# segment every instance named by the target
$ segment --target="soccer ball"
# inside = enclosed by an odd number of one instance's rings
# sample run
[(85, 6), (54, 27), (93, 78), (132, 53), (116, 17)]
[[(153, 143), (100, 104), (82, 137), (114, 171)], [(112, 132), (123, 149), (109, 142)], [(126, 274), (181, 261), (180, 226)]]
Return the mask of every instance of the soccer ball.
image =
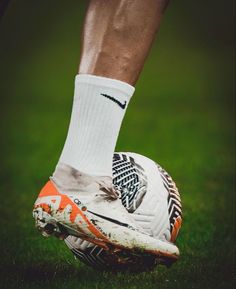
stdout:
[[(160, 166), (150, 159), (141, 155), (134, 153), (115, 153), (113, 157), (113, 184), (121, 192), (121, 200), (123, 205), (145, 232), (158, 239), (166, 240), (170, 242), (175, 242), (179, 230), (181, 226), (182, 218), (182, 211), (180, 196), (177, 188), (174, 182), (167, 172)], [(119, 270), (142, 271), (149, 270), (155, 267), (160, 260), (150, 255), (146, 256), (134, 255), (130, 255), (122, 251), (118, 255), (112, 254), (100, 247), (89, 242), (73, 236), (68, 236), (65, 240), (66, 244), (73, 253), (74, 256), (86, 264), (101, 270)]]

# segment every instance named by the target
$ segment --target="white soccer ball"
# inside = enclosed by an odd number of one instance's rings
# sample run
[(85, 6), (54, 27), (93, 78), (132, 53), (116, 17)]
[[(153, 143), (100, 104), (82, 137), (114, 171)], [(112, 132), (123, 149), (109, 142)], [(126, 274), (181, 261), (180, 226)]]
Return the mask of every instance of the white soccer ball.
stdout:
[[(121, 193), (121, 199), (122, 203), (129, 213), (133, 216), (135, 220), (143, 229), (146, 232), (155, 238), (175, 242), (182, 221), (181, 202), (178, 190), (174, 182), (167, 172), (152, 160), (136, 153), (115, 153), (113, 159), (113, 183)], [(124, 255), (118, 257), (113, 255), (96, 245), (73, 236), (69, 236), (65, 239), (65, 243), (77, 258), (86, 264), (101, 270), (123, 270), (140, 271), (152, 269), (157, 263), (157, 259), (152, 256), (132, 257)]]

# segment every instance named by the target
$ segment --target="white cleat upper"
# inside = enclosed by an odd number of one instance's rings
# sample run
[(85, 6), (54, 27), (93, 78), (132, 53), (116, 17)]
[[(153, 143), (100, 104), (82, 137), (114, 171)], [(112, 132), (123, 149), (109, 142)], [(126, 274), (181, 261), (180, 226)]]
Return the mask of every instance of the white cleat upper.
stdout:
[(143, 232), (137, 225), (131, 216), (124, 207), (118, 197), (119, 195), (113, 187), (111, 178), (107, 177), (95, 177), (84, 174), (64, 164), (59, 164), (53, 176), (43, 189), (35, 203), (33, 214), (36, 220), (36, 224), (41, 231), (46, 231), (45, 227), (50, 224), (63, 229), (70, 235), (78, 236), (83, 239), (87, 239), (96, 244), (104, 244), (110, 248), (111, 246), (116, 249), (123, 248), (130, 250), (136, 250), (170, 258), (177, 259), (179, 254), (178, 248), (172, 243), (165, 241), (156, 239)]

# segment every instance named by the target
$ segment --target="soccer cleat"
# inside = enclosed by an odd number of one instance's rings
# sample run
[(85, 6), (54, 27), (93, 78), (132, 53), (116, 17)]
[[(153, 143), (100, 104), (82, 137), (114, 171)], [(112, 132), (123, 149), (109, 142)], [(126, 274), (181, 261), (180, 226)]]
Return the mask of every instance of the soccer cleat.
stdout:
[(76, 176), (73, 180), (69, 180), (66, 186), (68, 190), (64, 192), (63, 187), (65, 187), (66, 177), (62, 180), (63, 177), (58, 178), (58, 173), (54, 174), (41, 191), (34, 205), (33, 213), (36, 223), (36, 227), (41, 231), (44, 236), (48, 236), (53, 235), (61, 239), (65, 238), (69, 235), (75, 236), (93, 243), (111, 252), (117, 252), (125, 249), (134, 252), (141, 252), (145, 254), (151, 254), (165, 259), (167, 263), (171, 263), (177, 260), (179, 253), (178, 248), (172, 243), (165, 241), (156, 239), (141, 231), (127, 211), (123, 206), (118, 198), (119, 195), (112, 185), (112, 180), (107, 177), (93, 177), (77, 171), (69, 166), (60, 164), (56, 171), (62, 172), (70, 170), (71, 176)]

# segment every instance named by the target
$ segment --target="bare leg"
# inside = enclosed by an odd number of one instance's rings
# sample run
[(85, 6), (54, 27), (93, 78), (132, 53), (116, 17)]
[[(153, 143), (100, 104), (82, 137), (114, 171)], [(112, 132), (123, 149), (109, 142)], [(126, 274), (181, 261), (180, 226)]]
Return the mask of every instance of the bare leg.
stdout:
[(161, 17), (169, 1), (170, 0), (91, 0), (88, 8), (83, 31), (81, 61), (79, 69), (79, 74), (92, 74), (120, 80), (128, 83), (132, 85), (136, 83), (145, 61), (156, 33), (160, 24)]

